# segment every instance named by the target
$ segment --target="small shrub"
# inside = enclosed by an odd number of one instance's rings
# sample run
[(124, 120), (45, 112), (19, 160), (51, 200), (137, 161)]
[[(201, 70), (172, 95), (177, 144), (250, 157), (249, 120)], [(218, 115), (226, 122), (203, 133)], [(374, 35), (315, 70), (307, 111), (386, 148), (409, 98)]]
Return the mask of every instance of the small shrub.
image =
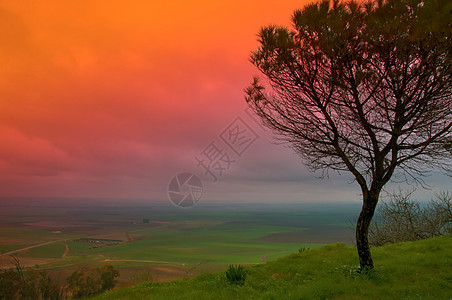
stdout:
[(301, 253), (310, 249), (309, 247), (303, 247), (299, 248), (298, 252)]
[(380, 246), (399, 242), (419, 240), (452, 233), (452, 193), (444, 192), (435, 195), (435, 198), (430, 201), (425, 207), (421, 206), (417, 201), (410, 199), (414, 191), (401, 192), (392, 194), (389, 202), (383, 202), (369, 229), (369, 244), (376, 246)]
[(230, 284), (239, 285), (241, 286), (244, 285), (246, 278), (247, 271), (246, 271), (245, 267), (244, 267), (240, 265), (235, 266), (231, 264), (226, 272), (226, 277), (227, 279)]
[(31, 268), (24, 269), (17, 257), (13, 257), (14, 268), (6, 269), (0, 269), (0, 299), (38, 299), (46, 300), (48, 299), (55, 300), (64, 299), (65, 289), (52, 279), (45, 270), (41, 271), (35, 270)]
[[(366, 267), (362, 268), (358, 266), (359, 267), (352, 267), (344, 269), (343, 275), (347, 278), (368, 280), (369, 281), (379, 282), (380, 278), (376, 269), (374, 268), (370, 268)], [(346, 267), (348, 266), (343, 266)]]
[(119, 277), (119, 272), (109, 265), (106, 265), (101, 268), (92, 268), (88, 270), (81, 270), (73, 272), (71, 276), (66, 279), (67, 282), (72, 293), (72, 298), (80, 298), (92, 296), (102, 293), (106, 291), (114, 288), (116, 283), (116, 277)]

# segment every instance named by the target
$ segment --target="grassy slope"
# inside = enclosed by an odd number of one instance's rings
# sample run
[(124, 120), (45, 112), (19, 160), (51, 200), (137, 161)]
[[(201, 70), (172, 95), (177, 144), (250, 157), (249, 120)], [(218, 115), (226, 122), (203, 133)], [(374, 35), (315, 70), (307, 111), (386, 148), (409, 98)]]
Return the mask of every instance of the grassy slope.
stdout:
[(450, 299), (452, 295), (452, 242), (452, 236), (444, 236), (438, 238), (379, 247), (372, 250), (375, 263), (375, 272), (369, 276), (359, 275), (355, 271), (358, 264), (356, 250), (343, 244), (328, 245), (320, 249), (310, 250), (287, 256), (276, 261), (248, 268), (247, 280), (243, 287), (230, 286), (226, 281), (224, 273), (206, 273), (194, 279), (187, 279), (165, 283), (150, 283), (124, 288), (101, 295), (94, 299), (261, 299), (425, 299)]

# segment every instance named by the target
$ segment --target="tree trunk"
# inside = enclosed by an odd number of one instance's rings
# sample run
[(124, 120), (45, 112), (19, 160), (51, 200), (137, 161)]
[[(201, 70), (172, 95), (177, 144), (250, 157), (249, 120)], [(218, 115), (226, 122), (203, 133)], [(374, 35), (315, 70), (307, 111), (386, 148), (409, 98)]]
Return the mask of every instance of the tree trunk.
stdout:
[(363, 204), (362, 209), (357, 222), (356, 229), (356, 242), (357, 248), (360, 264), (361, 270), (374, 268), (368, 240), (368, 231), (370, 223), (373, 217), (378, 200), (378, 193), (369, 193), (363, 195)]

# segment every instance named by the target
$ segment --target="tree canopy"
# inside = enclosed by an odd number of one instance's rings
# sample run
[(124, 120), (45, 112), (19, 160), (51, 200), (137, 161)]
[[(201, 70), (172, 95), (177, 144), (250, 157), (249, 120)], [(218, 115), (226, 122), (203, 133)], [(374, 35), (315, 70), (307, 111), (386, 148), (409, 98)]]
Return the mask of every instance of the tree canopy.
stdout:
[(246, 100), (258, 116), (299, 154), (311, 170), (321, 170), (327, 174), (328, 170), (351, 171), (363, 194), (363, 207), (357, 224), (356, 237), (361, 267), (373, 267), (367, 238), (368, 226), (373, 216), (380, 193), (385, 184), (395, 177), (416, 180), (433, 168), (447, 166), (452, 161), (448, 149), (452, 136), (452, 64), (452, 2), (445, 0), (375, 0), (363, 2), (349, 1), (325, 0), (307, 5), (303, 9), (295, 11), (292, 17), (293, 29), (273, 25), (262, 28), (259, 34), (260, 47), (251, 54), (251, 61), (261, 72), (267, 80), (263, 83), (257, 77), (246, 90)]

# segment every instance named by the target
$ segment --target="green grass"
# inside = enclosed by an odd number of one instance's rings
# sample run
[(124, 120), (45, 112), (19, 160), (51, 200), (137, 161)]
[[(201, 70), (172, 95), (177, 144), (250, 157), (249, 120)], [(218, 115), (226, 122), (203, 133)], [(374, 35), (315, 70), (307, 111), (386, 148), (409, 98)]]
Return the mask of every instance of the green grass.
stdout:
[(23, 248), (28, 246), (30, 245), (0, 245), (0, 254), (15, 250)]
[(62, 243), (52, 243), (54, 244), (50, 244), (37, 247), (26, 250), (18, 253), (17, 256), (20, 257), (46, 258), (61, 258), (65, 251), (65, 245)]
[(261, 299), (451, 299), (452, 293), (452, 235), (422, 241), (402, 243), (372, 249), (375, 266), (375, 271), (368, 275), (362, 275), (355, 272), (358, 265), (356, 249), (339, 243), (292, 254), (275, 261), (247, 268), (247, 276), (244, 286), (237, 286), (229, 284), (224, 273), (205, 273), (193, 279), (187, 279), (165, 283), (147, 283), (117, 290), (98, 296), (93, 299)]
[(66, 243), (69, 247), (69, 256), (75, 256), (82, 255), (86, 254), (92, 245), (92, 244), (85, 242), (67, 241)]
[[(167, 261), (181, 263), (198, 263), (204, 261), (219, 263), (259, 263), (263, 260), (272, 260), (297, 251), (301, 247), (318, 248), (322, 244), (281, 243), (267, 242), (254, 240), (266, 234), (295, 230), (291, 227), (267, 225), (249, 225), (245, 227), (241, 225), (225, 223), (214, 226), (183, 231), (153, 230), (142, 230), (131, 232), (137, 234), (146, 234), (148, 238), (129, 243), (92, 249), (84, 249), (85, 253), (89, 255), (101, 254), (105, 257), (115, 260), (140, 260)], [(75, 253), (74, 249), (75, 243), (71, 243), (71, 253)]]

